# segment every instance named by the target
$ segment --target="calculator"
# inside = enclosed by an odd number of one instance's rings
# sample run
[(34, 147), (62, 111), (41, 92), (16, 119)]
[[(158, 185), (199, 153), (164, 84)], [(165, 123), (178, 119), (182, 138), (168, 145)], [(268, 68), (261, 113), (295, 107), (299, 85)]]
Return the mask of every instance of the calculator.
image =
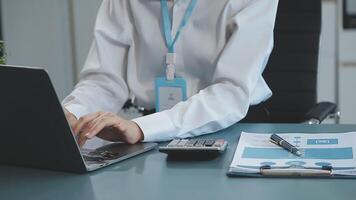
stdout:
[(227, 146), (227, 142), (223, 139), (173, 139), (168, 145), (159, 147), (159, 151), (163, 153), (166, 153), (171, 156), (205, 156), (210, 157), (217, 156), (223, 152), (224, 152)]

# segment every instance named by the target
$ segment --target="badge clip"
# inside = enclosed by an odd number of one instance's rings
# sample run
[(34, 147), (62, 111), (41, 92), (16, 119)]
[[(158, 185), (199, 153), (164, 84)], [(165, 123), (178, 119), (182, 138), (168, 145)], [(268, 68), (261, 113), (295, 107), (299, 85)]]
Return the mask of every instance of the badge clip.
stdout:
[(175, 71), (176, 57), (176, 53), (167, 53), (166, 58), (166, 79), (169, 81), (173, 81), (175, 77)]

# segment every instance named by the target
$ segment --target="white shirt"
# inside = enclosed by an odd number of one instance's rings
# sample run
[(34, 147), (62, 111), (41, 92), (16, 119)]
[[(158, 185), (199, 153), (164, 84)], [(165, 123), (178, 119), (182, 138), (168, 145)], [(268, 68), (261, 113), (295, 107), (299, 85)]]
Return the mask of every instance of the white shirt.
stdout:
[[(278, 0), (199, 0), (191, 17), (176, 44), (177, 60), (176, 74), (186, 80), (187, 86), (188, 100), (177, 104), (171, 109), (134, 119), (144, 133), (144, 141), (161, 141), (176, 138), (185, 138), (218, 131), (236, 123), (246, 116), (249, 106), (257, 104), (271, 97), (271, 91), (263, 79), (262, 74), (273, 46), (273, 32)], [(167, 52), (162, 27), (160, 0), (104, 0), (99, 10), (95, 27), (95, 38), (86, 62), (80, 74), (80, 80), (73, 91), (63, 102), (64, 106), (77, 117), (93, 112), (100, 111), (118, 112), (132, 93), (136, 98), (137, 104), (148, 109), (153, 109), (155, 105), (154, 90), (154, 78), (165, 76), (165, 56)], [(190, 0), (180, 0), (172, 4), (172, 35), (174, 36)]]

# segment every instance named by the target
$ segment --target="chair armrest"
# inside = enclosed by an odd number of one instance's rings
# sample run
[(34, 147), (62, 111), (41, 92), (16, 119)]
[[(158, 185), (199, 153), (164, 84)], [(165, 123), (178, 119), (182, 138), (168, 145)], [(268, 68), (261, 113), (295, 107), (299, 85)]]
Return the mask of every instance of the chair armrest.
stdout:
[(329, 102), (321, 102), (319, 103), (318, 103), (309, 110), (306, 114), (306, 119), (308, 123), (309, 120), (309, 123), (320, 123), (331, 114), (335, 114), (336, 112), (337, 107), (336, 104)]

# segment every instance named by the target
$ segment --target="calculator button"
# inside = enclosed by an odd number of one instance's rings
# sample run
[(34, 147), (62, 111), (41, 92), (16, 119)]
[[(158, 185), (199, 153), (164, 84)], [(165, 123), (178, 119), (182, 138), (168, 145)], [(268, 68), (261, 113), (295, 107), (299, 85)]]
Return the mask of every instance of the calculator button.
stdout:
[(209, 147), (213, 146), (215, 142), (216, 141), (209, 139), (211, 140), (206, 140), (204, 144), (204, 146)]
[(176, 139), (172, 141), (166, 146), (170, 147), (175, 146), (181, 141), (178, 139)]
[(197, 140), (198, 139), (191, 139), (184, 145), (187, 147), (192, 147), (196, 144)]
[(184, 147), (186, 144), (186, 142), (187, 144), (189, 140), (185, 139), (181, 140), (180, 140), (178, 144), (176, 146), (180, 147)]
[(220, 139), (218, 140), (216, 140), (213, 146), (216, 147), (220, 147), (224, 145), (225, 141), (226, 140)]
[(205, 142), (205, 140), (201, 139), (199, 139), (195, 144), (194, 146), (197, 147), (203, 147)]

